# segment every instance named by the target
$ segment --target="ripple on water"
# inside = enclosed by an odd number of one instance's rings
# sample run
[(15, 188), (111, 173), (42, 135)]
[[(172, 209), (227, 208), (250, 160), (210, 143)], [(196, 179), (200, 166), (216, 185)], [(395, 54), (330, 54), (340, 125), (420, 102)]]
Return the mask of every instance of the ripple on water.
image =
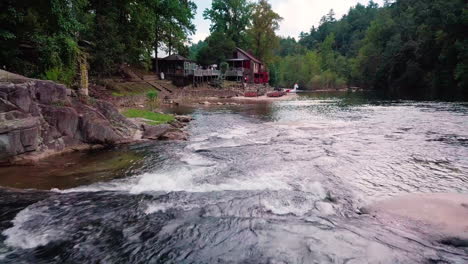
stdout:
[(292, 102), (277, 102), (269, 106), (267, 116), (263, 107), (259, 113), (251, 108), (239, 114), (227, 110), (211, 113), (198, 111), (194, 122), (190, 126), (191, 139), (187, 142), (146, 145), (145, 166), (130, 177), (58, 191), (53, 196), (33, 204), (18, 213), (9, 227), (2, 231), (5, 238), (0, 244), (2, 262), (15, 263), (19, 260), (43, 262), (173, 263), (433, 263), (466, 263), (468, 259), (466, 250), (434, 242), (422, 233), (389, 222), (384, 224), (370, 215), (356, 215), (356, 209), (371, 202), (404, 193), (421, 192), (468, 192), (468, 150), (464, 141), (467, 136), (467, 110), (447, 103), (357, 104), (334, 100), (300, 100)]

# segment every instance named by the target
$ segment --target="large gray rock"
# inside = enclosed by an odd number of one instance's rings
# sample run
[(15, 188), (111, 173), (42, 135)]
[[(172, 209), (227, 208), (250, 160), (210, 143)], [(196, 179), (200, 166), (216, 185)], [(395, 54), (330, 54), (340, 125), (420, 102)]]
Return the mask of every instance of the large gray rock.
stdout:
[(156, 126), (148, 125), (143, 125), (143, 138), (147, 139), (151, 139), (156, 140), (158, 139), (165, 134), (174, 129), (173, 128), (171, 125), (167, 124), (163, 124), (159, 125), (154, 125)]
[(183, 115), (179, 115), (174, 118), (177, 120), (177, 121), (187, 123), (193, 120), (194, 119), (190, 116)]
[(97, 100), (87, 100), (76, 97), (73, 91), (62, 85), (51, 82), (24, 78), (13, 81), (5, 81), (0, 79), (0, 163), (8, 162), (15, 156), (24, 154), (35, 155), (47, 150), (60, 151), (78, 144), (105, 144), (109, 145), (131, 141), (138, 128), (124, 117), (109, 103)]
[(167, 132), (160, 137), (161, 140), (173, 140), (184, 141), (188, 140), (188, 134), (185, 132), (181, 130), (174, 129)]
[(38, 147), (39, 139), (39, 119), (32, 117), (27, 118), (8, 120), (4, 120), (0, 122), (0, 150), (2, 150), (2, 154), (0, 156), (3, 158), (20, 154), (27, 152), (35, 151)]
[(114, 144), (120, 140), (121, 138), (114, 129), (111, 123), (107, 120), (103, 119), (96, 115), (89, 113), (81, 117), (80, 122), (80, 131), (82, 132), (83, 140), (88, 143), (97, 144), (101, 144), (110, 145)]

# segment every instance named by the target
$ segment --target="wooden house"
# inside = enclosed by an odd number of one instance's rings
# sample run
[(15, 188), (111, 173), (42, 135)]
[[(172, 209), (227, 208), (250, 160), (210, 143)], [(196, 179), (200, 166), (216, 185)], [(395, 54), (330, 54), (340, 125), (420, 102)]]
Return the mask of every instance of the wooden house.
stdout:
[(239, 48), (236, 48), (231, 59), (228, 59), (229, 69), (226, 73), (226, 78), (241, 81), (246, 81), (249, 83), (257, 83), (261, 84), (268, 83), (269, 79), (269, 75), (263, 62), (256, 58), (251, 54)]
[[(209, 81), (219, 77), (221, 71), (212, 69), (204, 69), (193, 61), (180, 55), (176, 54), (173, 54), (163, 58), (157, 60), (159, 73), (163, 72), (166, 78), (172, 80), (175, 84), (179, 86), (183, 86), (192, 83), (197, 83)], [(154, 61), (154, 67), (156, 62)]]
[(177, 77), (182, 77), (190, 75), (197, 66), (197, 64), (191, 60), (175, 53), (164, 58), (158, 59), (158, 66), (159, 72), (163, 72), (168, 78)]

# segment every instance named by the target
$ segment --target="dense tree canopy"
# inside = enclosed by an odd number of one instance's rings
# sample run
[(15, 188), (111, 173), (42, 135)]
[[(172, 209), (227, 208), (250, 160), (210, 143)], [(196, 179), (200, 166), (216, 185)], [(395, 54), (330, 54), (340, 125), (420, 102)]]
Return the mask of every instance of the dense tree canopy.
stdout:
[(201, 48), (197, 55), (196, 59), (200, 64), (205, 65), (219, 64), (227, 59), (232, 54), (236, 47), (236, 43), (228, 37), (226, 33), (222, 32), (215, 32), (209, 36), (205, 41), (206, 45)]
[[(278, 56), (270, 68), (278, 72), (273, 83), (280, 86), (291, 86), (293, 82), (299, 81), (303, 87), (315, 89), (354, 86), (381, 90), (399, 96), (421, 96), (435, 98), (450, 96), (454, 98), (468, 97), (468, 71), (466, 30), (468, 21), (467, 3), (461, 0), (398, 0), (391, 3), (387, 0), (385, 6), (380, 7), (372, 1), (366, 6), (358, 4), (340, 19), (336, 19), (332, 12), (322, 18), (319, 27), (312, 27), (309, 33), (302, 33), (298, 42), (290, 38), (280, 40), (280, 47), (275, 51)], [(310, 65), (320, 65), (312, 71)], [(305, 53), (301, 46), (309, 50)]]
[(233, 41), (239, 46), (243, 47), (247, 44), (246, 33), (247, 29), (251, 24), (251, 16), (253, 12), (254, 3), (253, 4), (247, 0), (213, 0), (211, 8), (204, 11), (203, 15), (205, 19), (209, 19), (211, 22), (210, 32), (221, 32), (225, 34), (227, 38)]
[(279, 24), (282, 19), (278, 14), (273, 11), (270, 5), (267, 0), (261, 0), (254, 6), (254, 11), (252, 17), (252, 27), (248, 29), (247, 33), (249, 38), (250, 47), (256, 57), (267, 63), (271, 62), (273, 54), (273, 49), (277, 48), (279, 39), (276, 35), (275, 31), (279, 29)]
[(322, 18), (319, 25), (301, 34), (297, 40), (291, 37), (278, 38), (275, 33), (282, 18), (272, 10), (268, 0), (213, 0), (211, 7), (203, 12), (205, 18), (211, 20), (211, 35), (206, 39), (188, 48), (189, 36), (196, 30), (192, 22), (196, 8), (194, 1), (186, 0), (2, 0), (0, 4), (0, 67), (28, 76), (51, 79), (70, 84), (74, 81), (78, 66), (86, 58), (90, 66), (90, 72), (98, 76), (114, 74), (123, 63), (149, 67), (151, 56), (158, 55), (159, 50), (189, 56), (204, 65), (223, 62), (237, 46), (252, 52), (267, 63), (273, 85), (290, 87), (294, 82), (299, 82), (304, 89), (341, 88), (352, 86), (375, 89), (398, 95), (422, 95), (433, 97), (468, 95), (468, 42), (466, 35), (468, 20), (468, 4), (462, 0), (404, 0), (386, 1), (382, 8), (372, 1), (366, 6), (358, 4), (342, 17), (338, 19), (332, 9)]
[(136, 64), (149, 67), (151, 55), (158, 49), (162, 49), (169, 53), (176, 52), (188, 54), (188, 48), (184, 46), (189, 36), (196, 29), (192, 22), (196, 8), (194, 1), (184, 0), (40, 0), (35, 1), (17, 0), (6, 0), (0, 2), (0, 22), (2, 26), (0, 30), (0, 56), (1, 66), (7, 69), (27, 76), (48, 78), (53, 76), (59, 81), (71, 83), (76, 73), (77, 59), (84, 54), (89, 58), (91, 72), (98, 75), (114, 73), (122, 63)]
[(203, 16), (211, 21), (211, 34), (207, 39), (192, 46), (190, 57), (196, 59), (200, 64), (205, 65), (222, 62), (231, 55), (235, 47), (239, 47), (249, 51), (259, 58), (269, 63), (273, 60), (274, 49), (277, 47), (279, 39), (274, 32), (279, 29), (279, 23), (282, 18), (272, 10), (271, 6), (267, 0), (260, 0), (257, 2), (251, 2), (247, 0), (213, 0), (211, 8), (205, 10)]

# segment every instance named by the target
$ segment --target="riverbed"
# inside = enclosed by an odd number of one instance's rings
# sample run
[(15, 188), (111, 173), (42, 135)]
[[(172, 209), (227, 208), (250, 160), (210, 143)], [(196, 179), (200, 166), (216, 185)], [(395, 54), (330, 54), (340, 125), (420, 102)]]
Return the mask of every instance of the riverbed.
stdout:
[(384, 100), (367, 93), (319, 93), (315, 94), (301, 94), (290, 100), (267, 102), (246, 102), (234, 105), (216, 105), (168, 108), (164, 111), (192, 115), (195, 120), (187, 127), (191, 138), (186, 142), (153, 142), (94, 152), (54, 157), (35, 167), (0, 168), (0, 186), (33, 190), (0, 189), (0, 263), (360, 263), (468, 263), (468, 248), (439, 241), (419, 229), (389, 221), (383, 222), (361, 209), (371, 204), (400, 195), (419, 193), (445, 193), (468, 194), (468, 104), (456, 102), (425, 102)]

